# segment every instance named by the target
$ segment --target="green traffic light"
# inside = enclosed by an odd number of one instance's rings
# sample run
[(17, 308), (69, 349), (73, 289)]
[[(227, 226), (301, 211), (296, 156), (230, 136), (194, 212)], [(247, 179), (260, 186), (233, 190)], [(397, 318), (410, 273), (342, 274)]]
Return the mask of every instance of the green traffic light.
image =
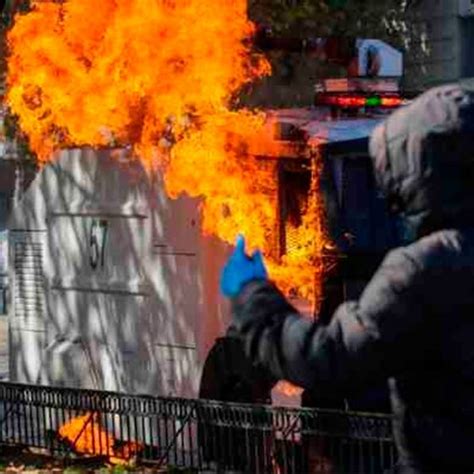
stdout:
[(366, 99), (366, 103), (365, 105), (369, 107), (374, 107), (381, 106), (382, 102), (380, 97), (369, 97), (367, 98)]

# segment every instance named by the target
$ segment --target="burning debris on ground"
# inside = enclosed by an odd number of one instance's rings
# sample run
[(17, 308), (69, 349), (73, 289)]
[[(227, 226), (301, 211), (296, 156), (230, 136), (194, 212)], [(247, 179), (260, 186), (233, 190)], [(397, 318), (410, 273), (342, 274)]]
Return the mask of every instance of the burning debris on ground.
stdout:
[(132, 442), (118, 442), (105, 428), (101, 427), (98, 421), (99, 415), (92, 413), (88, 413), (82, 416), (76, 417), (62, 425), (59, 429), (58, 434), (63, 441), (67, 442), (73, 452), (81, 454), (97, 455), (106, 458), (111, 464), (126, 465), (132, 465), (136, 457), (143, 448), (140, 443)]
[(168, 466), (155, 467), (151, 466), (138, 466), (133, 463), (124, 464), (122, 463), (116, 464), (106, 457), (97, 455), (93, 456), (78, 455), (65, 458), (61, 458), (51, 453), (46, 449), (41, 449), (3, 446), (0, 449), (0, 474), (20, 474), (24, 472), (31, 474), (140, 474), (192, 474), (197, 473), (197, 470)]

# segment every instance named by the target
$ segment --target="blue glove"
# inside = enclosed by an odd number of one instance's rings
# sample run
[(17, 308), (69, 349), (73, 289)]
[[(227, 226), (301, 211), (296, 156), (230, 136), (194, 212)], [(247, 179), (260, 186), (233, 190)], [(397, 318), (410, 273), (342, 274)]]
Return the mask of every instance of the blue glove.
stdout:
[(227, 297), (231, 298), (236, 297), (247, 283), (254, 280), (266, 280), (268, 277), (261, 252), (257, 249), (250, 258), (245, 252), (245, 238), (240, 234), (237, 239), (235, 250), (226, 263), (221, 274), (220, 287), (223, 294)]

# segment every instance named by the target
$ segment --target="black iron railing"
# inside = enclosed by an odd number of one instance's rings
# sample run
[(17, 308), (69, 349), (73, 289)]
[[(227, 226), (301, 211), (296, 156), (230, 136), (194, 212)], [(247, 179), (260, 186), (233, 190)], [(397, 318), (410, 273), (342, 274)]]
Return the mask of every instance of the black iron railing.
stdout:
[(233, 471), (249, 473), (382, 473), (395, 463), (390, 416), (309, 409), (294, 409), (226, 403), (202, 400), (190, 400), (126, 395), (118, 393), (0, 383), (0, 444), (27, 446), (43, 449), (50, 453), (64, 457), (71, 455), (97, 456), (160, 466), (186, 467), (200, 471)]

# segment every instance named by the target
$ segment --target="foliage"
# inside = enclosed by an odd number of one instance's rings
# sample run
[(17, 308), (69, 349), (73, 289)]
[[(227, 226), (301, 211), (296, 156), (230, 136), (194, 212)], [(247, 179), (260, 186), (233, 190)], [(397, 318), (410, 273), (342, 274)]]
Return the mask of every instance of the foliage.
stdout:
[[(249, 17), (268, 32), (268, 28), (275, 38), (288, 40), (288, 44), (298, 44), (295, 39), (309, 40), (320, 37), (335, 36), (353, 38), (377, 38), (404, 52), (408, 52), (417, 33), (408, 22), (411, 12), (420, 4), (421, 0), (248, 0)], [(272, 76), (249, 88), (241, 97), (241, 103), (253, 107), (305, 107), (311, 104), (314, 96), (314, 83), (322, 77), (342, 77), (347, 75), (347, 67), (319, 60), (314, 54), (295, 51), (282, 50), (269, 51), (267, 55), (272, 67)]]
[(323, 36), (334, 35), (364, 37), (375, 37), (388, 40), (393, 44), (400, 44), (402, 29), (405, 12), (414, 3), (407, 0), (304, 0), (249, 0), (249, 16), (258, 23), (270, 26), (275, 33), (291, 36)]

